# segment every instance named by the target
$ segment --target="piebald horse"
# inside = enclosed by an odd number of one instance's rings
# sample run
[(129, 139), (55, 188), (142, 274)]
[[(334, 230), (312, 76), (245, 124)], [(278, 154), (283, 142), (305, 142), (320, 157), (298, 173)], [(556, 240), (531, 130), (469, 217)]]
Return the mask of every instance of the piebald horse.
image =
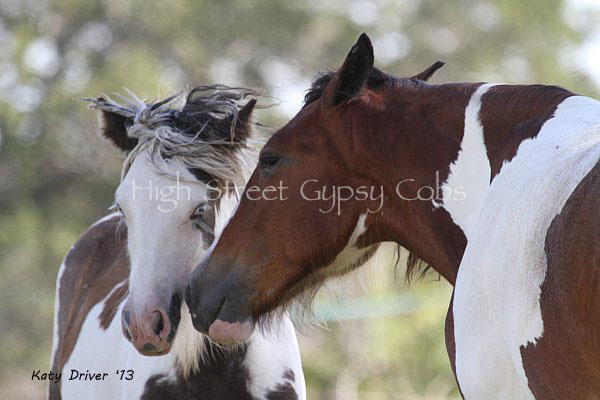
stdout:
[(269, 333), (256, 332), (243, 344), (221, 349), (193, 328), (183, 298), (183, 290), (190, 273), (214, 239), (214, 232), (221, 229), (238, 200), (233, 186), (244, 184), (253, 165), (251, 113), (256, 102), (249, 91), (214, 86), (202, 87), (153, 103), (147, 103), (136, 98), (124, 105), (107, 98), (89, 99), (91, 107), (99, 110), (101, 134), (126, 154), (121, 182), (116, 191), (115, 200), (118, 211), (93, 224), (68, 253), (59, 271), (56, 290), (52, 372), (63, 375), (49, 384), (49, 399), (305, 399), (305, 391), (299, 351), (293, 326), (285, 315)]
[[(410, 251), (409, 273), (417, 271), (419, 258), (455, 286), (446, 321), (446, 341), (451, 363), (463, 396), (468, 399), (588, 399), (600, 397), (600, 168), (600, 102), (555, 86), (458, 83), (435, 85), (424, 82), (442, 64), (438, 63), (411, 78), (398, 78), (376, 69), (370, 40), (363, 33), (338, 71), (320, 76), (308, 91), (304, 108), (267, 142), (235, 213), (207, 257), (193, 273), (185, 294), (196, 328), (203, 333), (226, 326), (243, 333), (300, 294), (308, 292), (328, 278), (356, 269), (374, 252), (379, 242), (393, 241)], [(261, 195), (271, 187), (282, 188), (279, 201), (268, 201)], [(384, 202), (369, 194), (372, 189), (384, 191)], [(330, 211), (332, 193), (337, 196), (337, 206)]]

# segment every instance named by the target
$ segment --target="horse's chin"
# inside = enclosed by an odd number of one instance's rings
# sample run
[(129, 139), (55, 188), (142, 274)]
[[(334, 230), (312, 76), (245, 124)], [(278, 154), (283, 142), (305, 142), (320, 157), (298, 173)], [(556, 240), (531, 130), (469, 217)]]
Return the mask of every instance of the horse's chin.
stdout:
[(166, 348), (158, 351), (152, 351), (146, 352), (148, 351), (140, 350), (138, 348), (138, 352), (144, 356), (154, 357), (155, 356), (162, 356), (168, 354), (171, 350), (172, 346), (168, 345)]

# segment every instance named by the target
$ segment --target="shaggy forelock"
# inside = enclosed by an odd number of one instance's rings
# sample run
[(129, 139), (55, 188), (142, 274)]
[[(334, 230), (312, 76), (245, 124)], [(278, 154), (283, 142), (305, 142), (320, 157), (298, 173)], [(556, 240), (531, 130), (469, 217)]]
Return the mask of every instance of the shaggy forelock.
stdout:
[(116, 94), (121, 103), (106, 95), (96, 99), (83, 99), (90, 102), (90, 107), (124, 116), (127, 121), (127, 136), (138, 141), (134, 149), (129, 152), (123, 165), (121, 180), (125, 177), (137, 155), (149, 148), (155, 166), (159, 158), (180, 160), (189, 170), (199, 170), (217, 183), (231, 182), (237, 184), (243, 184), (245, 180), (245, 172), (253, 163), (252, 151), (247, 151), (259, 145), (252, 136), (242, 143), (235, 138), (236, 130), (242, 122), (238, 120), (238, 112), (250, 97), (258, 97), (257, 93), (251, 90), (242, 88), (231, 88), (223, 85), (197, 86), (190, 91), (183, 91), (158, 101), (146, 102), (128, 90), (128, 96)]

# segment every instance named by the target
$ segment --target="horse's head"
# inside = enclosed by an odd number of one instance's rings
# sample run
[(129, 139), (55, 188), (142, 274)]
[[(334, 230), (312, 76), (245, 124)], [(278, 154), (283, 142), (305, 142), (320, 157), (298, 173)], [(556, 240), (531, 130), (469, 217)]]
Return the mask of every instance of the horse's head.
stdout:
[[(184, 288), (190, 273), (213, 241), (216, 220), (231, 203), (236, 201), (229, 191), (243, 183), (246, 168), (247, 142), (250, 132), (250, 116), (256, 101), (245, 99), (249, 92), (218, 89), (207, 95), (208, 86), (192, 90), (187, 96), (179, 95), (151, 104), (136, 99), (130, 104), (121, 105), (108, 98), (92, 99), (92, 107), (100, 109), (101, 133), (127, 154), (123, 169), (121, 182), (116, 191), (115, 203), (126, 227), (130, 261), (129, 294), (121, 316), (124, 335), (143, 355), (160, 355), (169, 352), (179, 325)], [(230, 198), (225, 205), (224, 197)]]
[[(192, 275), (189, 287), (189, 301), (195, 327), (215, 339), (236, 341), (246, 339), (256, 319), (302, 293), (309, 294), (329, 277), (344, 274), (363, 264), (375, 251), (379, 242), (389, 239), (389, 228), (379, 216), (391, 210), (384, 208), (384, 199), (393, 195), (395, 188), (385, 184), (385, 168), (373, 169), (378, 162), (386, 163), (381, 157), (394, 138), (390, 137), (387, 145), (380, 140), (372, 140), (361, 133), (368, 131), (383, 135), (390, 133), (389, 125), (406, 123), (399, 120), (389, 122), (393, 116), (388, 109), (393, 93), (402, 81), (410, 91), (432, 75), (443, 63), (437, 63), (414, 77), (400, 80), (373, 68), (373, 49), (367, 36), (363, 34), (349, 53), (341, 68), (318, 79), (306, 96), (306, 105), (292, 120), (272, 137), (262, 150), (258, 166), (250, 179), (238, 208), (207, 259), (201, 263)], [(411, 160), (397, 160), (396, 169), (410, 164)]]

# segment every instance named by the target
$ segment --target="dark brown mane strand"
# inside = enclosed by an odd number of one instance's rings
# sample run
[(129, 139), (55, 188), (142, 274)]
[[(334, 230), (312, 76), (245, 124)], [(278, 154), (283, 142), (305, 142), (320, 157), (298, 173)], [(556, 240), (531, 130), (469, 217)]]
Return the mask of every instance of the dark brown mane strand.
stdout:
[(408, 253), (406, 265), (405, 282), (408, 287), (414, 281), (418, 281), (424, 278), (427, 274), (432, 268), (432, 267), (413, 253), (407, 250)]
[[(397, 281), (399, 271), (401, 271), (401, 267), (405, 266), (404, 275), (404, 283), (409, 287), (413, 282), (422, 280), (428, 273), (435, 270), (426, 262), (420, 258), (414, 253), (399, 245), (396, 245), (393, 264), (395, 271), (394, 277)], [(402, 254), (406, 251), (406, 262), (402, 264)]]

